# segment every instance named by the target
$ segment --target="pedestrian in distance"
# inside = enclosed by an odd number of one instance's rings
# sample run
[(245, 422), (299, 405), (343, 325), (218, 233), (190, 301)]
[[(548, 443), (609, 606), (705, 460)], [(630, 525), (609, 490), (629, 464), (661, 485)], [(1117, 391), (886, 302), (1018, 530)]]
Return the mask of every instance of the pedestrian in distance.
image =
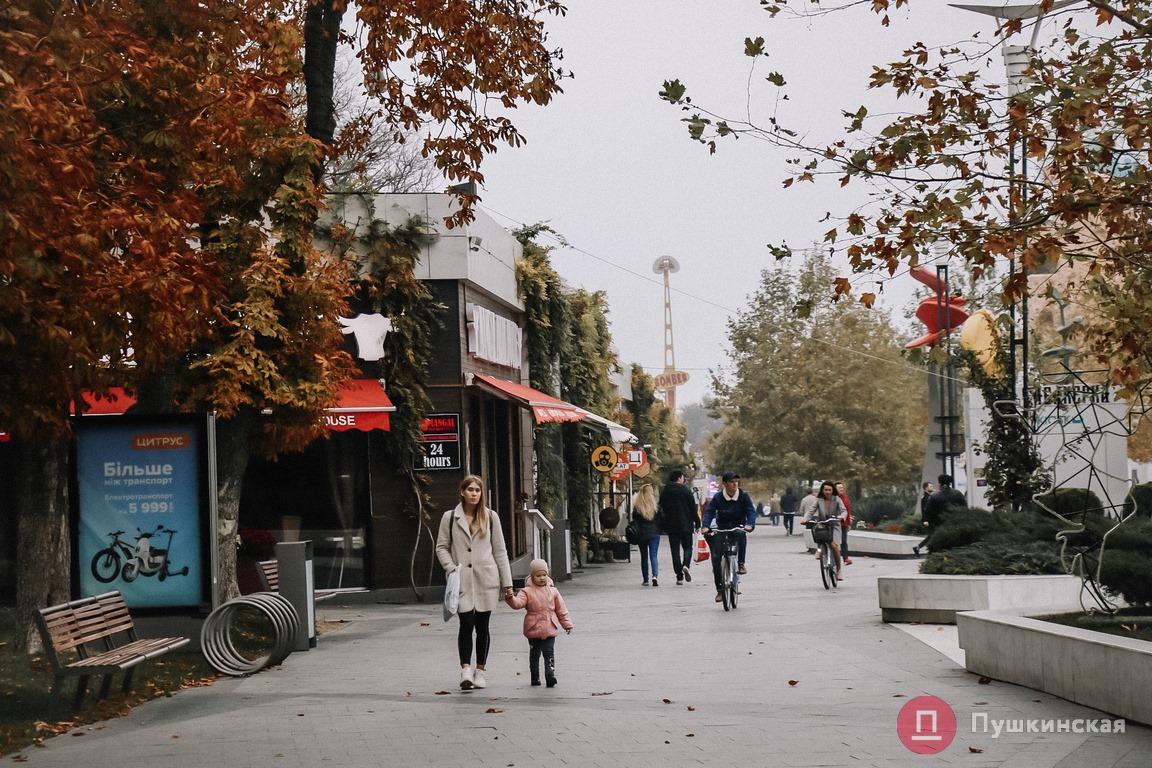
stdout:
[[(641, 567), (644, 586), (658, 587), (658, 556), (661, 532), (656, 495), (652, 484), (643, 484), (633, 499), (633, 519), (637, 524)], [(648, 579), (651, 571), (651, 580)]]
[[(440, 522), (436, 548), (437, 558), (447, 574), (458, 570), (460, 574), (458, 653), (460, 664), (460, 687), (465, 690), (486, 687), (486, 662), (491, 643), (489, 625), (491, 614), (502, 591), (505, 599), (512, 596), (512, 580), (506, 545), (498, 514), (484, 505), (484, 482), (478, 475), (467, 475), (459, 486), (460, 501), (455, 508), (444, 513)], [(475, 644), (475, 666), (471, 662)]]
[[(747, 574), (746, 561), (747, 534), (754, 529), (756, 521), (755, 508), (748, 493), (740, 488), (740, 474), (729, 471), (722, 474), (722, 487), (709, 501), (702, 524), (706, 537), (713, 530), (744, 529), (733, 534), (738, 537), (738, 570), (741, 575)], [(711, 559), (716, 592), (715, 602), (723, 602), (723, 583), (721, 573), (721, 548), (710, 543)]]
[(557, 686), (554, 649), (559, 627), (570, 634), (574, 627), (563, 599), (549, 575), (549, 564), (540, 558), (530, 562), (530, 575), (523, 589), (506, 599), (508, 605), (515, 610), (526, 609), (522, 632), (528, 640), (530, 648), (529, 663), (532, 686), (540, 686), (540, 661), (543, 656), (545, 680), (548, 688)]
[(688, 480), (681, 470), (674, 470), (669, 473), (666, 484), (659, 495), (658, 513), (670, 546), (672, 562), (678, 585), (693, 580), (689, 570), (693, 553), (694, 535), (700, 525), (695, 498), (687, 485)]
[(820, 484), (814, 484), (810, 487), (808, 495), (801, 499), (799, 505), (799, 513), (803, 521), (809, 520), (814, 514), (816, 510)]
[(780, 496), (774, 491), (770, 497), (768, 506), (769, 512), (769, 521), (773, 527), (780, 525), (782, 511), (781, 507)]
[(780, 504), (786, 535), (789, 536), (793, 535), (794, 529), (794, 520), (799, 501), (793, 487), (789, 486), (780, 499)]
[(837, 494), (843, 503), (847, 513), (841, 525), (841, 556), (844, 565), (851, 565), (852, 561), (849, 556), (847, 539), (849, 530), (853, 524), (851, 502), (846, 492), (845, 484), (841, 482), (836, 482), (835, 489)]

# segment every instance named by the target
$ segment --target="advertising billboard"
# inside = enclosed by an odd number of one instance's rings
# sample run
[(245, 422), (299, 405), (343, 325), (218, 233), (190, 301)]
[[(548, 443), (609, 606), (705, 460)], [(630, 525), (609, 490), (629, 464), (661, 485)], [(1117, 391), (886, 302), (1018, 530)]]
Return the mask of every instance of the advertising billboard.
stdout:
[(107, 417), (79, 419), (76, 424), (76, 516), (73, 565), (80, 597), (118, 589), (131, 608), (182, 608), (203, 606), (209, 602), (210, 552), (206, 415), (167, 417)]

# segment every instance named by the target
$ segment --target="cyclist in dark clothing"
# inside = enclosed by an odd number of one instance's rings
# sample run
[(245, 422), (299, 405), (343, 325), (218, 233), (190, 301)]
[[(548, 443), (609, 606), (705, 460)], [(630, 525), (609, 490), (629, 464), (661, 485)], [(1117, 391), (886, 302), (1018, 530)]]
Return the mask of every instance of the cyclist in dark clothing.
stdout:
[(665, 532), (669, 542), (674, 570), (678, 585), (691, 580), (689, 569), (691, 561), (694, 533), (700, 526), (695, 497), (686, 484), (687, 479), (682, 471), (675, 470), (668, 474), (667, 483), (661, 491), (659, 499), (659, 507)]
[[(754, 530), (756, 514), (754, 505), (748, 493), (739, 488), (740, 476), (734, 472), (725, 472), (722, 476), (722, 489), (715, 494), (709, 502), (704, 515), (702, 525), (706, 532), (711, 529), (729, 529), (742, 527), (744, 530), (736, 534), (739, 538), (738, 559), (740, 575), (746, 574), (745, 558), (747, 541), (745, 533)], [(715, 584), (717, 589), (716, 602), (722, 602), (722, 581), (720, 561), (722, 554), (721, 547), (710, 545), (711, 559)]]

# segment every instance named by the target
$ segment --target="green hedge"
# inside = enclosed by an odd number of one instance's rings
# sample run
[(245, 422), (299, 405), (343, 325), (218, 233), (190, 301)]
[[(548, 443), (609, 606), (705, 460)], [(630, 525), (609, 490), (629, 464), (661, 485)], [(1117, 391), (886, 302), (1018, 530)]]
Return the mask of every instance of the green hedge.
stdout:
[[(1036, 506), (1019, 512), (988, 512), (978, 509), (957, 509), (946, 513), (939, 527), (929, 535), (926, 544), (930, 552), (922, 564), (920, 572), (938, 574), (1044, 574), (1065, 572), (1060, 560), (1060, 544), (1055, 535), (1069, 527), (1053, 515)], [(1152, 605), (1152, 519), (1140, 515), (1116, 528), (1118, 519), (1105, 516), (1096, 494), (1082, 489), (1062, 489), (1039, 500), (1074, 522), (1083, 521), (1085, 531), (1066, 535), (1069, 557), (1078, 546), (1090, 549), (1084, 569), (1089, 575), (1096, 575), (1099, 550), (1092, 547), (1104, 541), (1104, 556), (1099, 578), (1103, 587), (1133, 605)], [(1146, 502), (1152, 512), (1152, 497), (1145, 498), (1141, 495), (1152, 492), (1152, 485), (1139, 486), (1132, 493), (1141, 509)]]
[(921, 573), (930, 574), (978, 575), (1027, 575), (1064, 573), (1056, 545), (1045, 542), (1014, 543), (985, 541), (941, 552), (933, 552), (926, 557), (921, 567)]

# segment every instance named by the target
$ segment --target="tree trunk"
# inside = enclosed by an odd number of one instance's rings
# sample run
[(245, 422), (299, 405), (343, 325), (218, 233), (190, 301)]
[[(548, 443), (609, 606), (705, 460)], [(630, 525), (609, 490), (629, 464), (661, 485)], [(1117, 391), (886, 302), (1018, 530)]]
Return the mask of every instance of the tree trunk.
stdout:
[(17, 500), (18, 509), (16, 614), (17, 626), (25, 631), (16, 634), (17, 651), (39, 652), (41, 643), (33, 618), (37, 609), (71, 600), (69, 513), (69, 445), (67, 440), (48, 439), (23, 441), (19, 448), (20, 481)]
[(230, 419), (218, 421), (216, 427), (218, 503), (218, 523), (216, 537), (218, 571), (217, 576), (221, 602), (240, 596), (237, 578), (238, 523), (243, 481), (251, 454), (250, 444), (257, 424), (258, 414), (247, 408)]
[(307, 10), (304, 26), (305, 52), (303, 71), (306, 89), (306, 130), (308, 135), (327, 145), (332, 144), (336, 128), (336, 119), (334, 101), (334, 74), (338, 39), (343, 13), (343, 3), (337, 4), (330, 0), (314, 0)]

